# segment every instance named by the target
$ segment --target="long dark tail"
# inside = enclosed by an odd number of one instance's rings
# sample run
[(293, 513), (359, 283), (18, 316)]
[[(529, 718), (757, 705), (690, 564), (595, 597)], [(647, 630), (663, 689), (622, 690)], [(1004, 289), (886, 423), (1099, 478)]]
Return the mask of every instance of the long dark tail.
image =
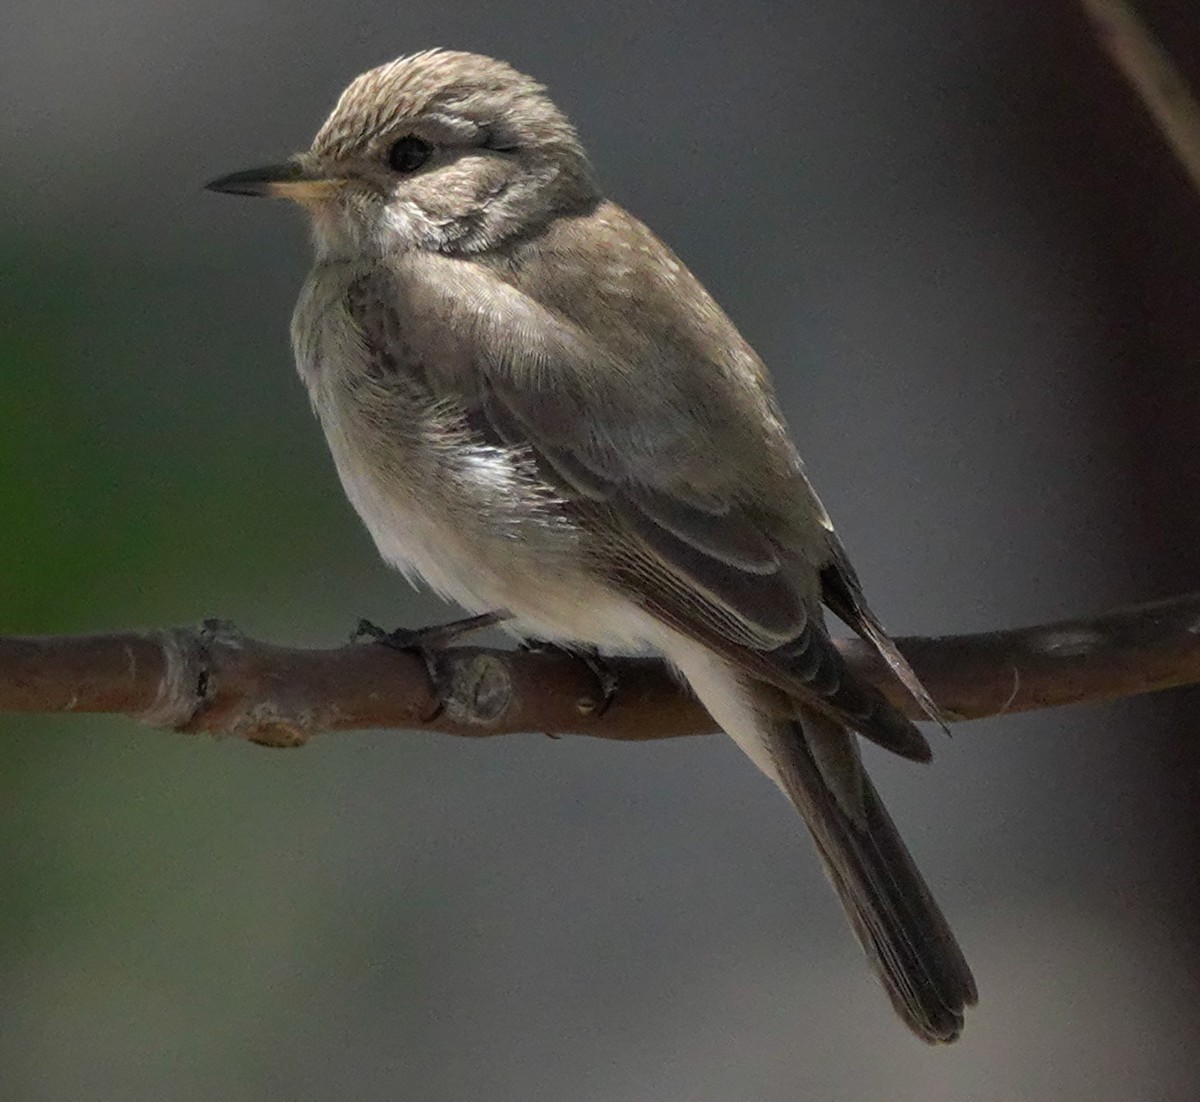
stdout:
[(960, 948), (859, 760), (856, 736), (820, 714), (806, 712), (797, 721), (772, 723), (768, 745), (784, 789), (799, 810), (812, 833), (825, 868), (845, 908), (855, 932), (899, 1015), (919, 1037), (931, 1043), (955, 1041), (962, 1029), (964, 1008), (977, 1002), (976, 985)]

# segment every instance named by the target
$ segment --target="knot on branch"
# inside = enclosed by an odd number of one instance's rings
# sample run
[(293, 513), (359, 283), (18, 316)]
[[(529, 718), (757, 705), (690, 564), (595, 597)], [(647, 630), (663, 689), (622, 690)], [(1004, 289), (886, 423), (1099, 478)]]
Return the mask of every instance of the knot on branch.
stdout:
[(233, 719), (229, 728), (230, 734), (262, 746), (279, 749), (297, 748), (306, 744), (313, 735), (320, 732), (313, 713), (302, 710), (289, 711), (268, 703), (247, 708), (240, 716)]
[(147, 725), (181, 730), (189, 724), (203, 707), (209, 692), (208, 652), (202, 636), (208, 624), (217, 621), (209, 621), (199, 630), (188, 628), (166, 628), (153, 633), (148, 637), (161, 649), (162, 671), (152, 702), (136, 717)]
[(452, 651), (437, 654), (433, 674), (435, 693), (440, 695), (441, 710), (450, 721), (471, 726), (490, 726), (501, 719), (513, 701), (514, 689), (507, 655), (476, 651), (461, 657)]
[(284, 748), (302, 746), (319, 728), (312, 710), (302, 705), (291, 706), (286, 690), (256, 698), (254, 694), (230, 689), (229, 679), (240, 684), (240, 677), (228, 678), (229, 671), (237, 667), (245, 656), (248, 640), (230, 620), (208, 619), (197, 628), (172, 628), (159, 631), (149, 637), (160, 649), (162, 672), (152, 703), (137, 716), (143, 723), (187, 733), (212, 729), (210, 711), (222, 712), (222, 730), (233, 736), (265, 746)]

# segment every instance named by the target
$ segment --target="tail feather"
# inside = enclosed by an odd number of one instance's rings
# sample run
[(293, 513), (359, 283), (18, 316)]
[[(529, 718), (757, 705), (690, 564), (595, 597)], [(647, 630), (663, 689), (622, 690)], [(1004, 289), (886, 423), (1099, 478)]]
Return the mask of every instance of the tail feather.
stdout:
[(977, 1002), (976, 985), (961, 951), (865, 771), (861, 768), (853, 735), (820, 714), (806, 711), (798, 721), (769, 724), (768, 747), (782, 786), (804, 818), (812, 834), (827, 873), (846, 910), (854, 930), (899, 1015), (924, 1041), (951, 1042), (962, 1032), (964, 1008)]
[(857, 738), (845, 718), (837, 719), (814, 707), (802, 707), (793, 719), (781, 719), (795, 703), (770, 682), (747, 677), (745, 669), (691, 640), (675, 636), (664, 649), (716, 721), (762, 771), (778, 783), (806, 821), (826, 871), (841, 900), (857, 936), (899, 1015), (919, 1037), (930, 1042), (954, 1041), (962, 1030), (964, 1008), (976, 1002), (976, 986), (964, 957), (866, 773), (859, 757)]

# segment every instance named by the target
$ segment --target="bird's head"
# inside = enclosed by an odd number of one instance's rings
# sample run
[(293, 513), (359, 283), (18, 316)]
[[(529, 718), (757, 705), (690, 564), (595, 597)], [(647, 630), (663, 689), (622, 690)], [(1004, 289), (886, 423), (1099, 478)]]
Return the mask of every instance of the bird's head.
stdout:
[(281, 164), (235, 173), (207, 184), (211, 191), (288, 198), (300, 203), (311, 215), (318, 254), (323, 258), (371, 256), (406, 249), (424, 249), (459, 255), (479, 252), (537, 232), (555, 217), (588, 209), (599, 197), (590, 166), (573, 127), (547, 97), (544, 87), (499, 61), (470, 53), (430, 50), (394, 61), (358, 76), (343, 93), (308, 150)]

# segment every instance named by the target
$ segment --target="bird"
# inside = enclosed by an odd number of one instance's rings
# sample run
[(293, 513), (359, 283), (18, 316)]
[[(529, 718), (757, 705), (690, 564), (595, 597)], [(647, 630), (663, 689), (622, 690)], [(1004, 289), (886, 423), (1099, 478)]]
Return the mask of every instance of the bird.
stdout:
[(645, 225), (605, 196), (577, 132), (540, 83), (501, 61), (471, 53), (436, 48), (402, 57), (359, 75), (346, 87), (308, 149), (281, 163), (222, 176), (206, 186), (218, 192), (290, 199), (307, 211), (315, 258), (294, 312), (291, 333), (296, 363), (345, 491), (385, 561), (486, 621), (503, 618), (520, 637), (606, 652), (650, 651), (662, 655), (722, 728), (797, 808), (866, 956), (901, 1019), (927, 1043), (955, 1041), (978, 994), (968, 963), (861, 763), (860, 736), (915, 762), (931, 758), (930, 745), (915, 723), (845, 664), (823, 619), (826, 607), (875, 648), (892, 676), (935, 721), (941, 713), (864, 599), (863, 588), (792, 443), (764, 364), (695, 276)]

